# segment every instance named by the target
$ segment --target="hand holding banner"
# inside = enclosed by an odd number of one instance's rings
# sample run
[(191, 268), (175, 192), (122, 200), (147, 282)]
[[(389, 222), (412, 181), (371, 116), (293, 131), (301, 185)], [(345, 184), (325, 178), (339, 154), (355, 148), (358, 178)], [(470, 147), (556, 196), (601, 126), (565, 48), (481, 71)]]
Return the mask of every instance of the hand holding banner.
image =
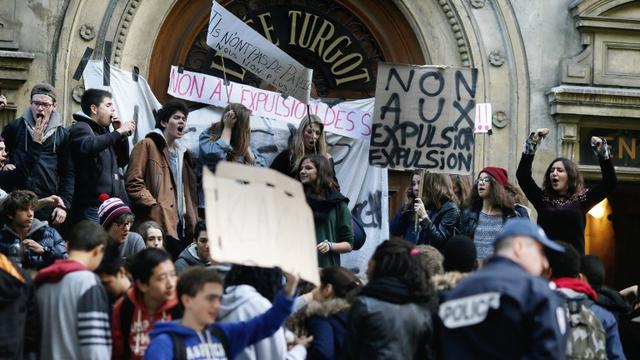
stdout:
[(312, 70), (306, 68), (282, 50), (269, 41), (219, 4), (213, 1), (207, 39), (207, 45), (224, 56), (232, 60), (238, 64), (274, 86), (284, 94), (291, 95), (305, 104), (309, 101), (312, 78)]

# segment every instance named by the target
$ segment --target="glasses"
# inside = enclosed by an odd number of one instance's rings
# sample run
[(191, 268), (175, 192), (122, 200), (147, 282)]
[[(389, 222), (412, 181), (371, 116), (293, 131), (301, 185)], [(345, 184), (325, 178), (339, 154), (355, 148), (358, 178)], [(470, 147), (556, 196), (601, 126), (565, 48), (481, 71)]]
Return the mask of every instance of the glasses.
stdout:
[(489, 177), (479, 177), (477, 181), (479, 185), (480, 184), (490, 184), (491, 180), (491, 178)]
[(131, 221), (127, 221), (129, 222), (114, 222), (115, 225), (121, 228), (127, 227), (128, 225), (129, 227), (134, 223)]
[(53, 103), (49, 103), (34, 101), (33, 102), (32, 100), (31, 105), (35, 107), (35, 108), (42, 107), (45, 109), (48, 109), (53, 106)]

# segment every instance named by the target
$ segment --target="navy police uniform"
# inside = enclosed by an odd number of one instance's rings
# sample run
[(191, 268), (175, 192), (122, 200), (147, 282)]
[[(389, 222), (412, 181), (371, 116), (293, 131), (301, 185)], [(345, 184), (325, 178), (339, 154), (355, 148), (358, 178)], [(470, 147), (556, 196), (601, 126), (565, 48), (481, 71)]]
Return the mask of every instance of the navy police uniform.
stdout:
[(528, 273), (517, 263), (506, 257), (495, 256), (482, 269), (468, 277), (448, 293), (439, 309), (439, 351), (443, 359), (564, 359), (566, 341), (566, 326), (564, 310), (558, 297), (552, 291), (548, 281)]

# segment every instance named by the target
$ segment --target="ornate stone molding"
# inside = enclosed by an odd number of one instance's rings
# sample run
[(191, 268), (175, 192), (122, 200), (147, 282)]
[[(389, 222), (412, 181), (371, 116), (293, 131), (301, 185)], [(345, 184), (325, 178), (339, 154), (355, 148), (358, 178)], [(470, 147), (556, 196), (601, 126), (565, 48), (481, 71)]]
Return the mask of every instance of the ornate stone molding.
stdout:
[(122, 54), (131, 24), (142, 0), (130, 0), (125, 9), (124, 14), (118, 26), (115, 37), (113, 61), (114, 65), (119, 66), (122, 60)]
[(96, 36), (95, 26), (88, 24), (84, 24), (80, 27), (79, 32), (79, 34), (82, 39), (86, 41), (90, 41), (94, 39)]
[(501, 50), (497, 49), (492, 51), (491, 51), (488, 56), (488, 57), (490, 64), (496, 67), (499, 67), (503, 65), (505, 61), (505, 57)]
[(461, 61), (463, 66), (467, 67), (471, 67), (471, 62), (469, 56), (468, 40), (466, 38), (455, 12), (453, 11), (454, 7), (450, 4), (448, 0), (438, 0), (438, 3), (446, 16), (456, 39)]
[(472, 7), (478, 9), (482, 8), (485, 6), (486, 0), (471, 0), (469, 1)]

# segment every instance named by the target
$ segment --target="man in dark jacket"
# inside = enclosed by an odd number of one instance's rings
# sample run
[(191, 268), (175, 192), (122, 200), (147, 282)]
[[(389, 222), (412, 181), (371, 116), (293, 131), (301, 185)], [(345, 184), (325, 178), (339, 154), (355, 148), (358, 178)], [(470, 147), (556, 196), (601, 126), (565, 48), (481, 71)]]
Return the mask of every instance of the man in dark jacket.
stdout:
[[(129, 160), (129, 144), (127, 139), (135, 130), (135, 124), (131, 120), (122, 124), (116, 115), (111, 93), (98, 89), (88, 89), (83, 95), (81, 101), (82, 111), (72, 115), (77, 122), (70, 128), (70, 145), (76, 173), (76, 183), (73, 201), (73, 216), (74, 222), (86, 219), (99, 222), (97, 212), (100, 202), (99, 195), (105, 193), (112, 197), (126, 198), (123, 180), (119, 168), (127, 165)], [(113, 125), (114, 131), (109, 131), (109, 125)]]
[[(36, 217), (41, 220), (51, 220), (53, 225), (62, 224), (66, 219), (72, 202), (74, 186), (74, 170), (69, 149), (69, 134), (60, 115), (56, 110), (57, 105), (55, 89), (49, 84), (42, 83), (33, 87), (31, 94), (31, 106), (17, 119), (8, 124), (3, 130), (2, 136), (5, 140), (6, 148), (9, 154), (9, 163), (19, 166), (30, 161), (30, 152), (38, 150), (40, 152), (37, 162), (28, 176), (24, 177), (20, 183), (16, 185), (16, 189), (32, 190), (39, 198), (57, 195), (63, 199), (64, 205), (55, 207), (47, 207), (40, 209), (36, 212)], [(35, 139), (37, 128), (45, 128), (41, 139)]]
[(554, 251), (564, 251), (561, 246), (547, 238), (541, 228), (525, 219), (514, 219), (506, 222), (495, 242), (495, 256), (480, 270), (470, 275), (447, 294), (439, 309), (440, 328), (439, 351), (442, 359), (521, 359), (525, 358), (548, 359), (564, 359), (566, 341), (566, 318), (560, 299), (552, 292), (548, 282), (539, 277), (548, 266), (544, 248)]
[(0, 359), (37, 359), (39, 350), (39, 340), (40, 326), (37, 305), (33, 283), (26, 272), (21, 269), (4, 255), (0, 253), (0, 320)]
[(3, 204), (3, 216), (7, 222), (0, 232), (0, 251), (11, 258), (24, 268), (38, 270), (52, 264), (55, 260), (66, 258), (67, 254), (66, 244), (57, 231), (46, 223), (34, 218), (34, 210), (39, 202), (34, 192), (23, 190), (16, 190), (9, 195)]
[[(195, 237), (194, 242), (182, 251), (175, 263), (176, 274), (180, 274), (187, 270), (190, 266), (211, 266), (213, 263), (210, 252), (205, 220), (199, 220), (196, 224), (194, 232)], [(223, 265), (219, 265), (216, 263), (213, 267), (221, 274), (226, 274), (231, 267)]]

